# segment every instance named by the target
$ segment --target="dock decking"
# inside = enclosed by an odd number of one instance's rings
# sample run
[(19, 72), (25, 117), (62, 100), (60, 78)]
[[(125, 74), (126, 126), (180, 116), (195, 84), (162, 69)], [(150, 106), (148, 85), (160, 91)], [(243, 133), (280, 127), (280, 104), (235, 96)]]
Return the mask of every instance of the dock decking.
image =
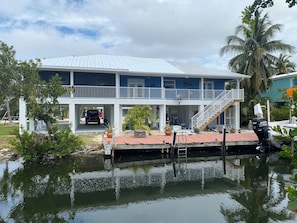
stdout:
[[(166, 136), (161, 134), (153, 135), (148, 135), (144, 138), (137, 138), (132, 135), (128, 135), (116, 136), (113, 139), (104, 137), (103, 140), (104, 145), (113, 144), (112, 147), (115, 150), (161, 150), (164, 146), (172, 144), (173, 138), (172, 136)], [(176, 133), (179, 134), (185, 134), (186, 138), (187, 148), (196, 148), (217, 147), (222, 146), (223, 137), (222, 133), (207, 132), (203, 132), (198, 134), (192, 133), (194, 134)], [(226, 146), (256, 146), (258, 141), (256, 134), (252, 131), (244, 131), (240, 133), (226, 133)], [(178, 141), (175, 142), (178, 143)]]

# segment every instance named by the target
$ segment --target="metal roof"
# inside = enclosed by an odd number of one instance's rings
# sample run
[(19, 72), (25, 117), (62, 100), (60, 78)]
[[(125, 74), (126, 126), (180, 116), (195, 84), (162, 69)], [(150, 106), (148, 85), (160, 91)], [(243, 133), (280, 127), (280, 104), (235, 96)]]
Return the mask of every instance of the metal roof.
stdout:
[(238, 79), (249, 78), (249, 76), (244, 75), (227, 71), (218, 70), (210, 68), (196, 66), (196, 65), (182, 63), (169, 61), (163, 59), (155, 58), (147, 58), (124, 56), (102, 55), (90, 55), (86, 56), (72, 56), (55, 58), (45, 59), (41, 59), (41, 69), (71, 70), (88, 71), (107, 71), (125, 73), (136, 73), (139, 75), (144, 74), (170, 76), (206, 77), (219, 78)]
[(280, 74), (271, 76), (269, 79), (275, 80), (280, 79), (290, 78), (295, 77), (297, 76), (297, 72), (291, 72), (293, 73)]

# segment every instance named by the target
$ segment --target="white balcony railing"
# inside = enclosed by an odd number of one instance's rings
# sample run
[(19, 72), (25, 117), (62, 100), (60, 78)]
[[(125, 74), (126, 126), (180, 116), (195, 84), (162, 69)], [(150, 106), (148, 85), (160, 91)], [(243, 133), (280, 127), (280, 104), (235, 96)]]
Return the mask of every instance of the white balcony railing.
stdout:
[(88, 86), (75, 86), (74, 95), (72, 96), (77, 97), (91, 97), (110, 98), (115, 98), (116, 96), (116, 87), (112, 86), (108, 87)]
[[(117, 91), (115, 86), (74, 86), (73, 97), (76, 98), (81, 98), (85, 97), (98, 98), (117, 98), (133, 99), (137, 98), (148, 99), (159, 99), (174, 100), (178, 99), (185, 100), (211, 100), (217, 97), (223, 90), (212, 90), (190, 89), (180, 89), (144, 87), (120, 87), (118, 97), (116, 93)], [(71, 93), (67, 93), (61, 97), (70, 97)]]

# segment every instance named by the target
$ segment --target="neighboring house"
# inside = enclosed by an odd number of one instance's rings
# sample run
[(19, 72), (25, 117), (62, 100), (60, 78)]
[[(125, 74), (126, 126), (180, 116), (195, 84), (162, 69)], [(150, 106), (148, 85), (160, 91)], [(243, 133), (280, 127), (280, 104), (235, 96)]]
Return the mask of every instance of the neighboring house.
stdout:
[[(209, 68), (169, 61), (162, 59), (104, 55), (93, 55), (91, 56), (73, 56), (41, 60), (40, 74), (42, 79), (48, 80), (57, 73), (62, 77), (63, 85), (73, 88), (74, 91), (59, 98), (60, 105), (68, 111), (71, 128), (74, 133), (85, 124), (80, 120), (87, 108), (99, 108), (107, 120), (115, 126), (115, 134), (122, 132), (123, 119), (128, 109), (136, 105), (150, 105), (153, 113), (154, 127), (163, 132), (165, 124), (177, 125), (194, 130), (195, 127), (201, 129), (218, 125), (224, 125), (240, 129), (240, 103), (244, 98), (244, 92), (240, 87), (240, 81), (249, 76), (227, 71), (221, 71)], [(20, 99), (20, 128), (26, 129), (26, 104)], [(226, 82), (235, 81), (237, 88), (229, 91), (225, 90)]]
[(285, 94), (286, 96), (286, 89), (297, 86), (297, 81), (296, 76), (297, 78), (297, 72), (292, 72), (292, 73), (276, 75), (274, 75), (271, 77), (270, 78), (272, 82), (272, 84), (270, 88), (264, 93), (260, 96), (265, 97), (269, 97), (270, 102), (273, 103), (283, 103), (287, 100), (284, 97)]

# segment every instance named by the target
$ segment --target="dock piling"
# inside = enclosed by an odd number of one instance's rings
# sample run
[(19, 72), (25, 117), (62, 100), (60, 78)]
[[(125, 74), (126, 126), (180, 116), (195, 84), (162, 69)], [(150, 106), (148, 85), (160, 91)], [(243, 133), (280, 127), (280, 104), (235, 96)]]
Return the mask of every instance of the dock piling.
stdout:
[(222, 131), (223, 136), (222, 145), (222, 152), (223, 166), (224, 174), (226, 174), (226, 128), (223, 128), (223, 133)]

